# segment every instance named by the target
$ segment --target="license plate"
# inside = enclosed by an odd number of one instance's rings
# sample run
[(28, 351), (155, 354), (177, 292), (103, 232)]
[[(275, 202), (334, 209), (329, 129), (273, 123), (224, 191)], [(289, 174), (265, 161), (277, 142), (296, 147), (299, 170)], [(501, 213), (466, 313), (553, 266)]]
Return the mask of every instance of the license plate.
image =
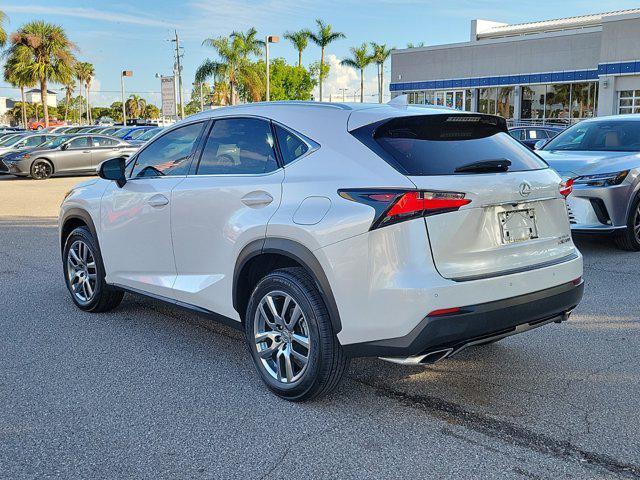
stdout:
[(523, 209), (499, 212), (498, 216), (500, 224), (502, 236), (502, 242), (506, 244), (520, 242), (538, 238), (535, 213), (535, 209), (532, 208), (528, 209)]

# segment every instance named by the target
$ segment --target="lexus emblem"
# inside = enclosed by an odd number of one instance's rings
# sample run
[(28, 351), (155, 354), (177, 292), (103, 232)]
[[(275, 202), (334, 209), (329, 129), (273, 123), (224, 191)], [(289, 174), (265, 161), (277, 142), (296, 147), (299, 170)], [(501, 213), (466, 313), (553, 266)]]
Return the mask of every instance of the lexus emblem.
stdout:
[(525, 181), (520, 184), (519, 188), (519, 192), (522, 197), (527, 197), (531, 192), (532, 188), (530, 184)]

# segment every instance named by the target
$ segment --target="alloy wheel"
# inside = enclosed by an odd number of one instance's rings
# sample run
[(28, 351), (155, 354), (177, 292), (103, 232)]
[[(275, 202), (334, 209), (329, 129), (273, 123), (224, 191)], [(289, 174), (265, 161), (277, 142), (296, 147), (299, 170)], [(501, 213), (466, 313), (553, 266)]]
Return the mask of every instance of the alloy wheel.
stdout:
[(47, 162), (41, 161), (34, 165), (33, 172), (32, 176), (36, 179), (44, 179), (49, 177), (52, 173), (52, 169), (51, 165)]
[(269, 375), (281, 383), (290, 384), (301, 379), (307, 368), (311, 349), (308, 323), (299, 305), (291, 295), (280, 291), (268, 292), (261, 300), (255, 313), (253, 331), (257, 353), (262, 365)]
[(636, 241), (640, 244), (640, 202), (639, 202), (636, 208), (633, 219), (633, 223), (634, 233)]
[(67, 258), (67, 273), (70, 289), (77, 300), (83, 304), (89, 303), (95, 295), (97, 282), (97, 272), (94, 254), (88, 244), (80, 240), (75, 240), (68, 251)]

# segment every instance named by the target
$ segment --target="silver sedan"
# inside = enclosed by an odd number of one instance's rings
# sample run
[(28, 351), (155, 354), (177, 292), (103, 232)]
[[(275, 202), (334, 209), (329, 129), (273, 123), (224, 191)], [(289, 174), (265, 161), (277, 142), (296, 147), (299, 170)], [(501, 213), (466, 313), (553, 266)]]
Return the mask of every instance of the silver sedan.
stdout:
[(34, 149), (21, 152), (14, 155), (6, 155), (0, 159), (0, 172), (8, 173), (19, 176), (28, 176), (38, 180), (60, 175), (95, 174), (97, 166), (104, 160), (120, 156), (128, 157), (139, 148), (124, 141), (104, 135), (62, 135)]
[(640, 251), (640, 114), (598, 118), (583, 121), (569, 128), (544, 145), (536, 144), (537, 153), (544, 159), (565, 179), (573, 179), (573, 193), (566, 199), (572, 231), (580, 233), (605, 233), (613, 235), (618, 245), (625, 250)]

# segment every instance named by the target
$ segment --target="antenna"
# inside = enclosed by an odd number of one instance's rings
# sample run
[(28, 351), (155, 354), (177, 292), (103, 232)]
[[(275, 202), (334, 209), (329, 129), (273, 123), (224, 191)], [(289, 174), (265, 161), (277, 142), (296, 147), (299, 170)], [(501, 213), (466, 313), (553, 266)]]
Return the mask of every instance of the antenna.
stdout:
[(408, 95), (404, 94), (402, 95), (396, 96), (396, 97), (390, 100), (387, 104), (390, 106), (397, 108), (406, 108), (408, 105)]

